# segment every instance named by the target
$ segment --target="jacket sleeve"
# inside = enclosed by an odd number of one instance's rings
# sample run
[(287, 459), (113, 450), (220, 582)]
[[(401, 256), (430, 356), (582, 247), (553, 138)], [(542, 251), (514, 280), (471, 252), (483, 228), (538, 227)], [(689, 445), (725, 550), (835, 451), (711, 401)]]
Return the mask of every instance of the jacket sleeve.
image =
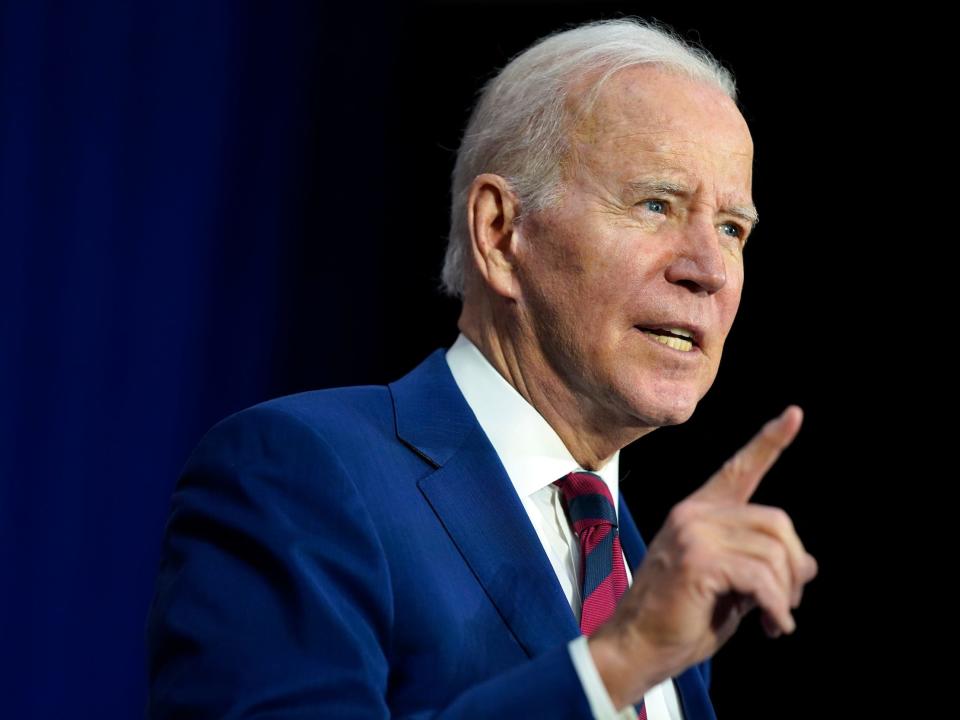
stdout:
[[(390, 646), (394, 618), (389, 567), (375, 528), (359, 492), (333, 448), (305, 422), (283, 410), (263, 405), (232, 416), (212, 429), (189, 458), (175, 491), (163, 542), (159, 574), (147, 621), (148, 718), (389, 718)], [(442, 718), (548, 716), (555, 718), (589, 718), (590, 709), (564, 643), (554, 650), (471, 687), (444, 707), (425, 708), (416, 716)]]

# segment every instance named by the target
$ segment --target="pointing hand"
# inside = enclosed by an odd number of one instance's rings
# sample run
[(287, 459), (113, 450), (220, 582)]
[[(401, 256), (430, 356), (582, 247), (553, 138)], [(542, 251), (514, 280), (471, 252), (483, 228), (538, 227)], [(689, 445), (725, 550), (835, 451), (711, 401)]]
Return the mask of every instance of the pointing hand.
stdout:
[(805, 550), (787, 513), (780, 509), (749, 503), (762, 478), (798, 433), (804, 416), (798, 406), (790, 406), (736, 453), (705, 484), (673, 508), (634, 575), (633, 584), (621, 600), (614, 616), (590, 638), (590, 650), (616, 707), (637, 703), (648, 689), (712, 655), (733, 635), (744, 615), (756, 605), (763, 609), (762, 624), (770, 637), (795, 631), (791, 609), (799, 606), (804, 585), (817, 575), (817, 562)]

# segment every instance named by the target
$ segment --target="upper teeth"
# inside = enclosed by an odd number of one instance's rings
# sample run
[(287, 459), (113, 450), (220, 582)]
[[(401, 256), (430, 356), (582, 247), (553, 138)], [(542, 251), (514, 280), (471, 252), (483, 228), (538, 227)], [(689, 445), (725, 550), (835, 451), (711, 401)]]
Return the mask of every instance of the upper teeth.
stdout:
[(694, 336), (692, 332), (684, 329), (678, 328), (667, 328), (668, 331), (674, 334), (680, 335), (684, 337), (691, 338), (691, 340)]

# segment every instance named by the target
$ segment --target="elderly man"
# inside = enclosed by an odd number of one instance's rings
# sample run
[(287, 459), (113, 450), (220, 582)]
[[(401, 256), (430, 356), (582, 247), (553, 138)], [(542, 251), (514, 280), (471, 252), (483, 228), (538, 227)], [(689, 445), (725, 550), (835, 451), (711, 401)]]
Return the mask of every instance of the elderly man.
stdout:
[(174, 497), (157, 592), (148, 622), (152, 717), (588, 717), (711, 718), (709, 660), (755, 605), (770, 636), (794, 632), (792, 612), (817, 570), (783, 511), (748, 503), (761, 478), (799, 430), (801, 411), (791, 406), (673, 511), (647, 550), (618, 490), (618, 451), (657, 427), (685, 422), (712, 383), (741, 297), (744, 246), (757, 217), (751, 198), (752, 143), (726, 70), (668, 34), (632, 20), (587, 25), (547, 38), (513, 60), (486, 88), (465, 132), (454, 177), (451, 236), (444, 271), (445, 287), (463, 298), (459, 339), (446, 353), (438, 350), (404, 378), (386, 387), (340, 388), (278, 399), (237, 414), (213, 428), (190, 458)]

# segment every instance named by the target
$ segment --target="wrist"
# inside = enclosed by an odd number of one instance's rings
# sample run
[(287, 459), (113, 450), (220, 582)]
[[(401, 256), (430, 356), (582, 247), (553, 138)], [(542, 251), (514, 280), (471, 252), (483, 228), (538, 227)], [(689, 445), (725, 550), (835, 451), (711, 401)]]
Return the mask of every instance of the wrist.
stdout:
[(647, 691), (670, 675), (667, 673), (661, 673), (657, 665), (657, 658), (637, 646), (626, 649), (619, 638), (611, 634), (606, 634), (601, 630), (588, 640), (588, 647), (598, 673), (617, 712), (626, 706), (638, 704)]

